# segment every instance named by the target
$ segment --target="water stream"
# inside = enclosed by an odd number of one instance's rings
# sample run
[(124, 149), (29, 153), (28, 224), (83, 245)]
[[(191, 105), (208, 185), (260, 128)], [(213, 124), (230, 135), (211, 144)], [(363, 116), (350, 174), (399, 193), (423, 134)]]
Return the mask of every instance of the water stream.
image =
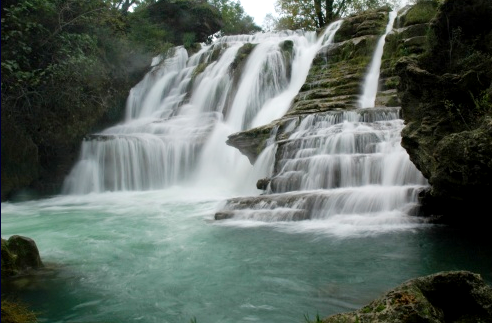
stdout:
[(376, 48), (367, 73), (365, 78), (362, 95), (359, 100), (359, 108), (367, 108), (374, 107), (379, 83), (379, 79), (381, 63), (386, 36), (392, 31), (394, 22), (397, 16), (397, 10), (394, 10), (389, 13), (389, 20), (384, 33), (380, 38), (377, 43)]

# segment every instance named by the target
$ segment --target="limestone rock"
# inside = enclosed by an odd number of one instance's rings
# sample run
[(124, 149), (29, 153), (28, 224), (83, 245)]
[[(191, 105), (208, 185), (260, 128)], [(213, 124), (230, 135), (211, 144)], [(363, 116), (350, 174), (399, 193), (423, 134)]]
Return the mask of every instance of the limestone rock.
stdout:
[(411, 322), (434, 323), (457, 322), (465, 323), (492, 322), (492, 288), (486, 284), (480, 275), (466, 271), (451, 271), (443, 272), (410, 280), (397, 287), (371, 303), (354, 312), (338, 314), (326, 318), (321, 322), (328, 323), (353, 323), (357, 322), (386, 323)]
[(1, 238), (1, 270), (2, 278), (17, 275), (29, 269), (38, 269), (44, 267), (44, 265), (41, 260), (35, 241), (27, 237), (17, 235), (13, 235), (7, 240)]
[(399, 89), (403, 117), (407, 126), (402, 130), (402, 145), (408, 152), (412, 161), (428, 180), (432, 187), (424, 197), (423, 204), (427, 206), (426, 211), (429, 215), (445, 215), (445, 222), (456, 221), (465, 214), (476, 214), (481, 209), (487, 208), (486, 192), (491, 192), (492, 174), (492, 100), (488, 94), (492, 86), (492, 48), (486, 44), (492, 36), (492, 2), (479, 0), (473, 1), (448, 0), (441, 7), (430, 27), (429, 47), (425, 54), (417, 58), (407, 57), (399, 60), (396, 65), (396, 71), (400, 78)]

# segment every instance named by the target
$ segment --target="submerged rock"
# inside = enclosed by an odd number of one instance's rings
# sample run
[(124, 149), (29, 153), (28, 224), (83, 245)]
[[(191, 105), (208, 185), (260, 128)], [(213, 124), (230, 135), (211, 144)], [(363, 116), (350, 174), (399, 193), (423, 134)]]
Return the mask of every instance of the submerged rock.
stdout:
[(492, 287), (487, 285), (479, 274), (466, 271), (443, 272), (410, 280), (390, 291), (357, 311), (333, 315), (323, 320), (324, 323), (386, 322), (390, 323), (401, 322), (443, 323), (448, 322), (474, 323), (479, 322), (492, 322)]

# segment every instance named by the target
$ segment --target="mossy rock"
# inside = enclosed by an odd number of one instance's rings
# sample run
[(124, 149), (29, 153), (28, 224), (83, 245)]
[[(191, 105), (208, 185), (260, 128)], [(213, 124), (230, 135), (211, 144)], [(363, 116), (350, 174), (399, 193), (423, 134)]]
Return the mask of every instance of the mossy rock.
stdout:
[(20, 274), (30, 269), (38, 269), (44, 267), (44, 265), (41, 260), (38, 249), (35, 242), (31, 239), (27, 237), (17, 235), (13, 235), (7, 240), (1, 238), (1, 271), (2, 279), (8, 277)]
[(251, 53), (256, 46), (258, 44), (246, 43), (239, 49), (233, 62), (231, 63), (230, 68), (233, 71), (239, 68), (246, 60), (246, 59)]
[(427, 0), (425, 1), (419, 1), (408, 10), (405, 14), (400, 17), (400, 24), (404, 27), (430, 22), (429, 21), (436, 15), (439, 4), (437, 0)]
[(406, 322), (439, 323), (452, 322), (470, 323), (475, 322), (490, 322), (492, 318), (492, 309), (490, 305), (492, 301), (492, 288), (486, 284), (480, 275), (465, 271), (455, 271), (451, 272), (443, 272), (410, 280), (397, 287), (359, 310), (353, 312), (337, 314), (324, 319), (322, 323), (361, 322), (377, 322), (381, 323)]
[(29, 309), (26, 305), (20, 302), (16, 301), (4, 300), (2, 298), (1, 305), (1, 323), (33, 323), (37, 322), (37, 318), (35, 313)]

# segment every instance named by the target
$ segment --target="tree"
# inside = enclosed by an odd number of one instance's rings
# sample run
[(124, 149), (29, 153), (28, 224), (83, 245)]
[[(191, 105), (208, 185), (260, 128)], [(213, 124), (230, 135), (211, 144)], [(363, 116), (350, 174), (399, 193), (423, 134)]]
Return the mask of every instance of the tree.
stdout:
[(385, 1), (381, 0), (277, 0), (275, 6), (276, 10), (280, 17), (277, 21), (277, 29), (299, 29), (312, 30), (323, 27), (335, 20), (348, 14), (375, 7), (382, 5)]
[(154, 0), (106, 0), (106, 1), (111, 7), (119, 10), (123, 13), (126, 14), (130, 9), (130, 8), (148, 4), (153, 3), (156, 1)]
[(256, 32), (261, 31), (261, 27), (255, 24), (253, 18), (245, 13), (243, 8), (238, 0), (209, 0), (209, 3), (218, 9), (222, 15), (222, 19), (224, 24), (220, 32), (220, 36), (224, 35), (247, 34)]

